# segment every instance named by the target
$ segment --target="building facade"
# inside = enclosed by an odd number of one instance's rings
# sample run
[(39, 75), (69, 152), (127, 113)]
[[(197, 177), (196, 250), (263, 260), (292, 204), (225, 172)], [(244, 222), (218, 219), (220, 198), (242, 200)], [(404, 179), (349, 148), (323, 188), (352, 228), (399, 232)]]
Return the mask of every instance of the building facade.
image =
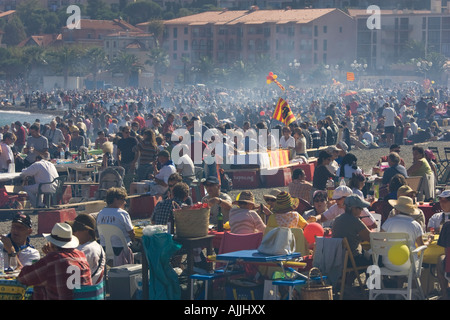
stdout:
[(165, 30), (163, 44), (171, 59), (171, 66), (175, 69), (182, 69), (184, 56), (194, 65), (200, 58), (207, 56), (216, 64), (220, 66), (228, 66), (237, 60), (254, 61), (260, 56), (266, 56), (286, 65), (295, 59), (307, 69), (321, 64), (330, 65), (340, 63), (344, 60), (353, 61), (356, 57), (356, 31), (354, 27), (354, 19), (339, 9), (307, 9), (261, 10), (254, 8), (247, 10), (206, 12), (190, 16), (165, 21)]

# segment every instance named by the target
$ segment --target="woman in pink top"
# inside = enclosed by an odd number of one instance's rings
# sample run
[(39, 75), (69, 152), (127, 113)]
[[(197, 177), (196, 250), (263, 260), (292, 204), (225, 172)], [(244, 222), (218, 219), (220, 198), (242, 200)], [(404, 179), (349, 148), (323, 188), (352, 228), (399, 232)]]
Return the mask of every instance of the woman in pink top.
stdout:
[(256, 208), (254, 194), (250, 191), (242, 191), (238, 196), (236, 200), (233, 204), (238, 206), (232, 208), (229, 213), (229, 219), (230, 229), (231, 233), (240, 234), (246, 234), (253, 233), (264, 232), (266, 226), (261, 218), (258, 214), (254, 209)]

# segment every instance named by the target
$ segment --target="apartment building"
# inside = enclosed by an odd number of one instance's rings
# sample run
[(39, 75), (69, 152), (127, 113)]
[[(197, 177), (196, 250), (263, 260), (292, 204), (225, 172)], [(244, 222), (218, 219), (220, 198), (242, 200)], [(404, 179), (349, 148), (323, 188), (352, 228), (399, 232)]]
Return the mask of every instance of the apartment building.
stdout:
[(141, 64), (145, 64), (145, 61), (148, 60), (148, 54), (151, 49), (156, 45), (156, 41), (153, 35), (148, 33), (142, 32), (116, 32), (108, 35), (104, 37), (103, 48), (106, 55), (108, 59), (114, 59), (120, 52), (124, 52), (135, 55), (138, 59)]
[(354, 19), (339, 9), (305, 9), (261, 10), (253, 6), (250, 10), (227, 10), (202, 13), (165, 21), (165, 30), (163, 42), (164, 49), (170, 54), (171, 68), (180, 69), (184, 66), (182, 57), (187, 57), (194, 65), (201, 57), (208, 56), (215, 64), (224, 66), (231, 65), (235, 60), (254, 61), (258, 56), (265, 55), (286, 65), (295, 59), (305, 68), (309, 68), (322, 64), (336, 64), (345, 61), (349, 62), (354, 60), (356, 56), (356, 30), (354, 26)]
[(426, 53), (431, 51), (440, 53), (450, 58), (450, 14), (447, 7), (432, 7), (434, 10), (380, 10), (380, 29), (369, 29), (366, 22), (370, 15), (364, 10), (350, 9), (348, 14), (355, 19), (357, 31), (357, 41), (356, 52), (357, 58), (366, 61), (370, 69), (377, 70), (381, 70), (392, 63), (395, 63), (401, 56), (406, 44), (411, 41), (415, 41), (424, 44)]

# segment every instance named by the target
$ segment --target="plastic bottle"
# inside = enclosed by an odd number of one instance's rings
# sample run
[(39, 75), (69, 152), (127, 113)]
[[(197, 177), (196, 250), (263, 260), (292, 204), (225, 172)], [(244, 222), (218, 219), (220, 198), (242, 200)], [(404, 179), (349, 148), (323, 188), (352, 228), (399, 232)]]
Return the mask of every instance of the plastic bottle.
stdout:
[(4, 251), (4, 245), (2, 241), (0, 241), (0, 274), (4, 274), (5, 273), (4, 269), (5, 270)]
[(64, 160), (63, 159), (65, 158), (65, 154), (64, 150), (61, 150), (60, 153), (60, 159)]
[(17, 258), (14, 256), (13, 256), (9, 258), (9, 267), (11, 270), (15, 270), (17, 267)]
[(220, 205), (219, 204), (217, 219), (217, 231), (219, 232), (223, 232), (223, 216)]
[(327, 191), (327, 195), (329, 200), (333, 198), (332, 197), (334, 192), (334, 182), (332, 178), (330, 178), (327, 180), (326, 187)]
[(347, 186), (346, 182), (345, 181), (344, 177), (341, 177), (340, 179), (339, 186)]
[(173, 235), (174, 233), (174, 220), (173, 215), (169, 215), (169, 217), (167, 223), (167, 231), (168, 233)]

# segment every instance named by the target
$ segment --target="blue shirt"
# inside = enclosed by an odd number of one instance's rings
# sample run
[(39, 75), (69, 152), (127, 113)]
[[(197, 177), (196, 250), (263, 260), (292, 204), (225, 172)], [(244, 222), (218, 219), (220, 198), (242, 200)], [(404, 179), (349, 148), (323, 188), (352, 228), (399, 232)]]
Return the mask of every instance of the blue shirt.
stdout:
[(401, 165), (396, 165), (386, 169), (383, 174), (382, 184), (385, 185), (389, 184), (391, 178), (397, 174), (401, 174), (402, 175), (406, 178), (408, 177), (407, 171), (405, 167)]

